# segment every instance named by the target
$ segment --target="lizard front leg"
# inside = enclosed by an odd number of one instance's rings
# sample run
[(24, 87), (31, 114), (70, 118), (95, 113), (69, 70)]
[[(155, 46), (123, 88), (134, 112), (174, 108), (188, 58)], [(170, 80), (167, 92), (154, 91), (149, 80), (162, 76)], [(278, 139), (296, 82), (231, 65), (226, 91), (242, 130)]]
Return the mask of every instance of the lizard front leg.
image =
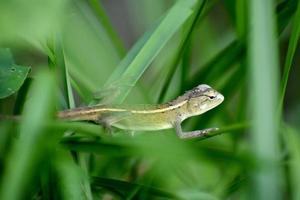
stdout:
[(182, 139), (194, 138), (199, 137), (203, 137), (207, 136), (207, 134), (211, 132), (216, 131), (219, 129), (217, 128), (211, 128), (200, 130), (185, 132), (182, 131), (181, 122), (182, 121), (178, 120), (173, 124), (175, 125), (173, 125), (176, 131), (178, 137)]

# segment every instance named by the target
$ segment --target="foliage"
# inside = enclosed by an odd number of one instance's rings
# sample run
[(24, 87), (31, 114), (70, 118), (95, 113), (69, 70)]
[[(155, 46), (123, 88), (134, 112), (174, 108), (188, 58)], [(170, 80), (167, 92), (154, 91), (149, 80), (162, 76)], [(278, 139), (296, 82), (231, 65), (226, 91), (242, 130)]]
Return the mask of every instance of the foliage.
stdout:
[[(299, 199), (300, 134), (299, 119), (300, 114), (299, 73), (299, 53), (298, 48), (300, 30), (300, 0), (273, 1), (218, 0), (179, 0), (175, 1), (143, 0), (112, 1), (84, 0), (44, 1), (28, 0), (25, 4), (22, 0), (0, 1), (0, 26), (3, 30), (0, 39), (0, 195), (0, 199), (251, 199)], [(218, 107), (200, 116), (191, 118), (184, 122), (184, 130), (194, 130), (217, 126), (221, 129), (203, 138), (180, 140), (173, 130), (138, 132), (133, 138), (127, 131), (115, 130), (111, 136), (100, 126), (91, 122), (68, 122), (55, 119), (55, 113), (60, 110), (95, 104), (155, 104), (167, 101), (202, 83), (210, 85), (225, 95), (225, 101)]]

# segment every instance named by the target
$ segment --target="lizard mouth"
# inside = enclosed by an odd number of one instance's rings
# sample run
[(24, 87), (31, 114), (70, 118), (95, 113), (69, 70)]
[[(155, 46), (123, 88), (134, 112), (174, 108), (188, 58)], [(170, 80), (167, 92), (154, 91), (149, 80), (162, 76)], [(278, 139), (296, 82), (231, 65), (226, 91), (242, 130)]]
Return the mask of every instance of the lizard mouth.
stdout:
[(220, 102), (220, 103), (224, 101), (224, 96), (223, 95), (219, 93), (216, 97)]

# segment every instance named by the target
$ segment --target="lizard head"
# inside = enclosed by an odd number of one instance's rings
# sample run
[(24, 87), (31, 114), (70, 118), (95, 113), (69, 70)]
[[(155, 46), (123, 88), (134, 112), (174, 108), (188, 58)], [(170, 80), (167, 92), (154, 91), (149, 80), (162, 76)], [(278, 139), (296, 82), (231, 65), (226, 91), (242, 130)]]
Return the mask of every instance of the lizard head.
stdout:
[(187, 91), (184, 95), (186, 97), (188, 105), (188, 108), (191, 115), (198, 115), (203, 113), (217, 106), (223, 102), (224, 98), (224, 96), (209, 86), (204, 84), (201, 84), (191, 90)]

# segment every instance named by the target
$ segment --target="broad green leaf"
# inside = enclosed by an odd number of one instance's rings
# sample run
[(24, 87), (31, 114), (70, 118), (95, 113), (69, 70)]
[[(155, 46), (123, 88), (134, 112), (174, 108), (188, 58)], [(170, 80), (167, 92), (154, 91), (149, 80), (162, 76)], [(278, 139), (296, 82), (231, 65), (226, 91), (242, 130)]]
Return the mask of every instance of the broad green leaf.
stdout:
[(15, 64), (11, 53), (9, 49), (0, 49), (0, 99), (3, 98), (7, 97), (15, 93), (21, 87), (25, 80), (30, 70), (30, 67), (24, 66), (19, 65)]

